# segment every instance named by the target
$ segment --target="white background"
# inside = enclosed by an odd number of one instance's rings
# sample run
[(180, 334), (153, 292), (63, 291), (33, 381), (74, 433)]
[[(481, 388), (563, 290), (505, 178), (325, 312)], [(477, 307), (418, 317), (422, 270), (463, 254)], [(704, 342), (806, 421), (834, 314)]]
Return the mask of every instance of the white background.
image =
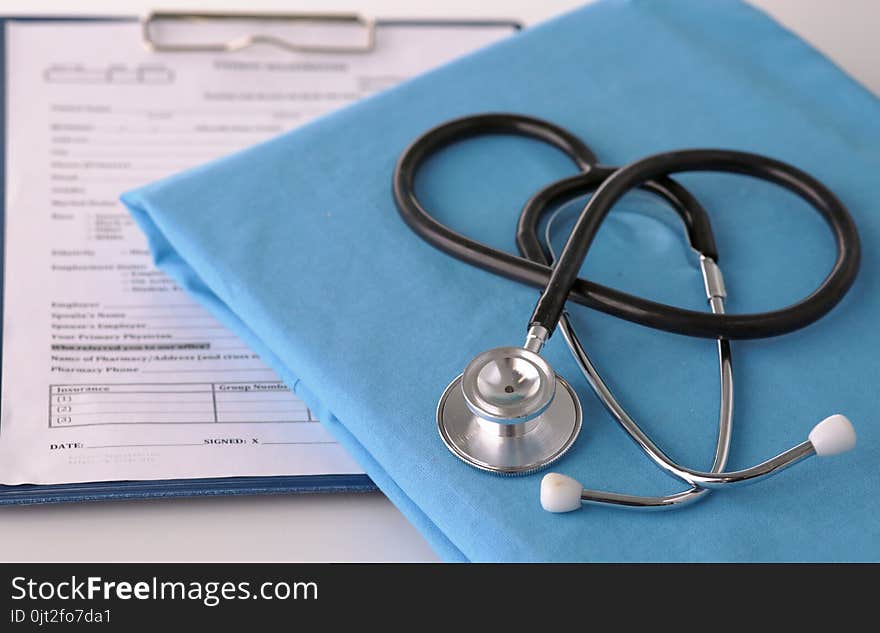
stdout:
[[(355, 495), (313, 495), (114, 502), (0, 508), (0, 561), (42, 560), (131, 561), (217, 561), (436, 560), (434, 553), (404, 517), (379, 493)], [(153, 8), (306, 12), (356, 11), (375, 17), (470, 17), (513, 18), (529, 24), (562, 12), (582, 3), (566, 0), (443, 0), (364, 0), (360, 2), (305, 0), (244, 2), (231, 0), (164, 0), (156, 4), (134, 0), (24, 1), (0, 0), (0, 14), (24, 14), (139, 15)], [(750, 0), (821, 50), (867, 87), (880, 95), (880, 3), (875, 0)]]

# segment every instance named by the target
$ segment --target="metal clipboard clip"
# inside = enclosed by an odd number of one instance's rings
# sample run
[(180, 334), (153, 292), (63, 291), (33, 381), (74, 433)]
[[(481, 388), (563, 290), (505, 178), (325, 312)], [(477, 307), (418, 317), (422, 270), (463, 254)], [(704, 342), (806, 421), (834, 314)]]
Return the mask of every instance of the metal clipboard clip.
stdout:
[[(375, 49), (376, 21), (356, 14), (232, 13), (192, 12), (151, 12), (141, 20), (142, 43), (150, 52), (234, 52), (260, 44), (273, 45), (292, 52), (325, 53), (367, 53)], [(329, 26), (341, 26), (354, 41), (342, 40), (338, 42), (309, 41), (307, 27)], [(203, 41), (183, 41), (174, 38), (179, 36), (180, 27), (212, 26), (216, 33)], [(241, 33), (242, 22), (249, 22), (258, 31)], [(166, 34), (162, 36), (161, 29), (164, 23)]]

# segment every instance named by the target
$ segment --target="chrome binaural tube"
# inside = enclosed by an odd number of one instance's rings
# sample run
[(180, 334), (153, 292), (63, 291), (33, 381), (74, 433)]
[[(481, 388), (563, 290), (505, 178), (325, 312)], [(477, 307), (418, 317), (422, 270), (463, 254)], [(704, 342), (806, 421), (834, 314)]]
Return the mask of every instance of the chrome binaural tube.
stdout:
[[(596, 370), (580, 342), (568, 318), (565, 314), (560, 321), (560, 329), (571, 351), (592, 388), (609, 412), (633, 440), (659, 465), (663, 468), (665, 455), (640, 428), (617, 400)], [(668, 510), (688, 505), (704, 498), (709, 492), (708, 488), (698, 487), (684, 477), (679, 477), (691, 486), (682, 492), (661, 496), (643, 496), (585, 489), (581, 492), (581, 500), (587, 504), (610, 505), (622, 508), (644, 510)], [(733, 379), (730, 346), (727, 340), (718, 340), (717, 344), (721, 387), (717, 439), (711, 472), (720, 472), (724, 470), (728, 459), (732, 430), (733, 402)]]
[[(719, 488), (730, 485), (750, 483), (776, 474), (815, 453), (812, 443), (808, 440), (750, 468), (728, 472), (722, 472), (727, 458), (726, 449), (719, 469), (719, 448), (723, 444), (729, 447), (731, 426), (729, 419), (725, 425), (724, 412), (728, 406), (732, 417), (733, 399), (733, 382), (730, 358), (730, 342), (718, 341), (719, 356), (721, 371), (721, 417), (715, 461), (710, 471), (696, 470), (679, 465), (667, 456), (635, 422), (617, 400), (590, 360), (570, 324), (566, 322), (562, 328), (563, 334), (585, 377), (608, 411), (627, 433), (658, 466), (671, 475), (689, 483), (698, 489)], [(645, 497), (646, 505), (653, 505), (659, 503), (662, 508), (674, 505), (662, 497)], [(602, 493), (584, 490), (586, 502), (602, 502)], [(625, 504), (616, 498), (608, 501), (618, 505), (636, 505), (639, 498), (635, 497), (630, 504)], [(716, 297), (712, 302), (713, 310), (722, 303)]]
[[(593, 365), (571, 324), (569, 316), (563, 312), (559, 325), (570, 351), (591, 387), (610, 414), (643, 451), (664, 471), (689, 485), (687, 490), (664, 496), (642, 496), (586, 489), (574, 480), (560, 483), (557, 478), (555, 485), (562, 485), (574, 495), (573, 485), (580, 489), (580, 503), (644, 510), (661, 510), (678, 508), (702, 499), (713, 489), (754, 482), (772, 476), (814, 454), (833, 454), (852, 447), (855, 442), (855, 435), (847, 419), (832, 421), (843, 416), (831, 416), (815, 428), (809, 439), (761, 463), (746, 469), (725, 472), (731, 440), (733, 409), (733, 381), (730, 342), (723, 339), (717, 339), (721, 391), (717, 442), (712, 465), (709, 471), (701, 471), (681, 466), (666, 455), (637, 424), (618, 401)], [(705, 291), (711, 311), (716, 314), (723, 314), (726, 291), (722, 272), (714, 260), (698, 252)], [(551, 258), (555, 259), (550, 235), (552, 224), (561, 210), (551, 216), (546, 228), (546, 241)], [(827, 423), (826, 433), (816, 438), (825, 442), (824, 449), (819, 450), (813, 440), (813, 434)], [(564, 501), (564, 508), (550, 511), (567, 511), (573, 508)], [(542, 481), (542, 504), (544, 503)], [(547, 477), (562, 477), (552, 474)]]
[[(607, 410), (627, 433), (661, 468), (669, 464), (674, 465), (628, 414), (602, 379), (587, 355), (572, 325), (568, 313), (563, 313), (559, 325), (568, 346), (586, 379)], [(690, 487), (680, 492), (661, 496), (644, 496), (586, 489), (582, 489), (581, 500), (584, 504), (611, 505), (621, 508), (643, 510), (661, 510), (676, 509), (703, 499), (709, 492), (708, 488), (698, 486), (688, 478), (679, 476)], [(716, 341), (719, 364), (720, 390), (717, 439), (710, 473), (721, 473), (726, 466), (731, 442), (734, 395), (730, 341), (720, 339)], [(700, 266), (710, 307), (713, 313), (720, 314), (724, 312), (724, 300), (726, 293), (721, 272), (713, 260), (700, 255)], [(551, 236), (552, 226), (562, 209), (558, 209), (546, 224), (546, 243), (551, 257), (555, 259)]]

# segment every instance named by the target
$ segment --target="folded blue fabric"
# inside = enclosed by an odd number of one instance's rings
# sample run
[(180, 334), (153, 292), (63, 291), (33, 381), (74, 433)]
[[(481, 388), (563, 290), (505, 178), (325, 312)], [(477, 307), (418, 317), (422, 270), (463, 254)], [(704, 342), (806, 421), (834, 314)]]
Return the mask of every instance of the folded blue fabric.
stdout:
[[(307, 402), (385, 492), (446, 558), (452, 560), (877, 560), (880, 556), (880, 433), (876, 424), (879, 330), (880, 196), (874, 184), (880, 167), (880, 106), (875, 98), (810, 47), (751, 7), (732, 1), (625, 2), (612, 0), (587, 6), (259, 146), (129, 193), (123, 198), (148, 236), (157, 263), (259, 352)], [(735, 342), (736, 414), (730, 467), (748, 466), (803, 440), (816, 421), (838, 410), (854, 419), (860, 438), (855, 452), (833, 460), (814, 459), (761, 485), (712, 494), (707, 500), (679, 513), (637, 513), (591, 507), (568, 515), (548, 515), (538, 505), (540, 474), (518, 478), (497, 477), (470, 468), (448, 453), (436, 432), (435, 405), (444, 387), (478, 351), (521, 342), (536, 292), (450, 259), (414, 236), (394, 211), (391, 174), (399, 154), (414, 137), (447, 118), (483, 111), (513, 111), (541, 117), (573, 130), (590, 144), (604, 163), (621, 164), (653, 152), (685, 147), (722, 147), (763, 153), (792, 163), (824, 181), (850, 208), (864, 241), (864, 265), (855, 286), (839, 306), (814, 326), (776, 339)], [(832, 264), (834, 244), (820, 216), (792, 195), (760, 182), (730, 175), (690, 174), (680, 177), (712, 215), (732, 312), (764, 310), (793, 302), (817, 286)], [(575, 306), (571, 310), (584, 342), (619, 398), (674, 459), (707, 469), (715, 442), (718, 382), (714, 342), (652, 331)], [(513, 252), (515, 220), (524, 201), (541, 186), (574, 171), (564, 157), (527, 139), (481, 138), (450, 147), (431, 161), (417, 185), (423, 201), (442, 221), (485, 242)], [(706, 309), (701, 280), (671, 213), (657, 215), (645, 198), (631, 198), (611, 213), (584, 265), (582, 276), (647, 297), (695, 309)], [(588, 390), (557, 335), (549, 343), (546, 357), (581, 393), (585, 428), (573, 450), (555, 467), (595, 488), (658, 495), (680, 489), (633, 446)]]

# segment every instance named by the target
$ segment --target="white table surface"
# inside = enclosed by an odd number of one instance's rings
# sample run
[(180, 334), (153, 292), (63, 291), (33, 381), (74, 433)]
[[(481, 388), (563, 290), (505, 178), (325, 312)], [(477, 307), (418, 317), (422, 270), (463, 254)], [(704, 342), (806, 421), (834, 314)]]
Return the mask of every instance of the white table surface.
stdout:
[[(436, 560), (436, 555), (406, 519), (379, 493), (368, 494), (307, 495), (109, 502), (0, 508), (0, 561), (371, 561), (390, 560), (413, 561)], [(377, 17), (511, 17), (530, 24), (582, 3), (568, 0), (484, 0), (478, 3), (471, 0), (364, 0), (357, 2), (306, 0), (244, 2), (232, 0), (165, 0), (155, 3), (132, 0), (81, 0), (74, 2), (39, 0), (0, 0), (0, 14), (37, 14), (128, 15), (146, 13), (150, 8), (179, 9), (309, 11), (357, 11)], [(816, 46), (875, 93), (880, 94), (880, 37), (880, 2), (873, 0), (750, 0)]]

